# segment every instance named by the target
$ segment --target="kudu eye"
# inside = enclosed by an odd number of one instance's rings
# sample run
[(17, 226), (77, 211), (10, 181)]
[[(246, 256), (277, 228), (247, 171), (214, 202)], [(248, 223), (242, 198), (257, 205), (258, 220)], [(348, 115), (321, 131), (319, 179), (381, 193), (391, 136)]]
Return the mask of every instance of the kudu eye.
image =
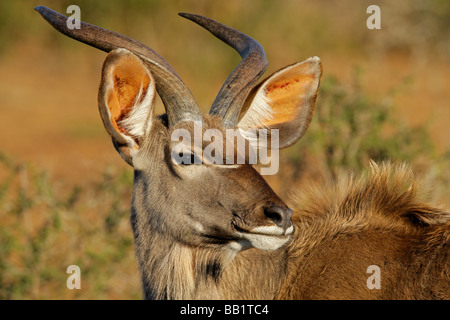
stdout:
[(195, 165), (202, 164), (202, 160), (193, 153), (191, 153), (185, 154), (181, 152), (177, 155), (179, 155), (179, 159), (181, 159), (182, 160), (178, 163), (181, 165)]

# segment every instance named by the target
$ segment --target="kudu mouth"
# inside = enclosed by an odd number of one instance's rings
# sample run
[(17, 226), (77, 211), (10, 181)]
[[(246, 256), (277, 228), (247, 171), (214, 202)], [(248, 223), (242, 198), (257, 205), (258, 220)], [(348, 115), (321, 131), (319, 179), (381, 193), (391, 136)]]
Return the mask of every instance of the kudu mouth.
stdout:
[(272, 236), (281, 237), (288, 236), (292, 234), (293, 234), (294, 230), (293, 224), (290, 225), (287, 229), (283, 229), (279, 227), (275, 226), (266, 226), (256, 227), (252, 229), (249, 229), (243, 228), (236, 224), (233, 224), (234, 229), (238, 232), (241, 233), (247, 233), (257, 235)]
[(242, 218), (238, 214), (233, 213), (234, 217), (232, 225), (241, 243), (245, 247), (253, 247), (264, 250), (273, 250), (277, 249), (289, 241), (291, 236), (294, 232), (294, 227), (291, 218), (292, 214), (292, 210), (288, 208), (284, 209), (278, 206), (271, 206), (264, 209), (264, 214), (267, 218), (265, 222), (269, 224), (254, 226), (250, 225)]
[(242, 229), (235, 227), (237, 235), (240, 239), (236, 242), (242, 245), (240, 249), (245, 248), (251, 247), (263, 250), (274, 250), (278, 249), (290, 241), (292, 235), (294, 231), (293, 225), (285, 231), (283, 235), (275, 235), (274, 229), (264, 229), (270, 227), (260, 227), (259, 226), (257, 230), (253, 229), (249, 231), (243, 231)]

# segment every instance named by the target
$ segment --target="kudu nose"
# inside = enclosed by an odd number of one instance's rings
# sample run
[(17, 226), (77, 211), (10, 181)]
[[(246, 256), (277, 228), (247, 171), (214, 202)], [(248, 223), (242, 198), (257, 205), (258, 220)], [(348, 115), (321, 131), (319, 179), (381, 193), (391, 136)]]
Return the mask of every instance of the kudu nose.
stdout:
[(285, 231), (290, 227), (292, 226), (292, 222), (291, 219), (293, 211), (291, 209), (287, 208), (284, 209), (278, 206), (273, 206), (268, 208), (264, 209), (264, 213), (266, 217), (273, 221), (277, 226), (281, 227)]

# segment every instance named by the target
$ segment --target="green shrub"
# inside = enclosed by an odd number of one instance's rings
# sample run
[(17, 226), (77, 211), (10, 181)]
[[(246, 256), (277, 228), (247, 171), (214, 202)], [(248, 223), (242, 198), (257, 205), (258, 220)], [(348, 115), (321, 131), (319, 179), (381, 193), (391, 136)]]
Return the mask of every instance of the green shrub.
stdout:
[[(46, 173), (29, 165), (20, 164), (0, 153), (0, 169), (6, 173), (6, 177), (0, 184), (0, 299), (57, 299), (81, 298), (86, 299), (109, 298), (140, 298), (139, 277), (133, 251), (133, 238), (129, 222), (129, 209), (131, 197), (132, 176), (129, 170), (117, 171), (110, 168), (99, 178), (83, 188), (76, 185), (57, 189), (57, 183), (51, 181)], [(66, 268), (73, 263), (81, 268), (81, 290), (69, 290), (66, 286), (67, 277)]]
[(313, 157), (315, 166), (319, 167), (328, 177), (335, 178), (338, 172), (342, 170), (350, 170), (356, 173), (368, 166), (369, 160), (373, 160), (377, 162), (388, 160), (403, 162), (414, 162), (424, 159), (431, 161), (435, 158), (436, 152), (425, 125), (414, 127), (409, 126), (396, 116), (393, 104), (393, 96), (397, 91), (393, 90), (381, 99), (373, 99), (361, 88), (359, 75), (355, 74), (353, 83), (346, 86), (340, 83), (333, 77), (327, 77), (322, 81), (315, 112), (311, 125), (301, 142), (288, 150), (285, 164), (298, 168), (293, 174), (299, 177), (302, 173), (297, 171), (304, 169), (306, 159)]

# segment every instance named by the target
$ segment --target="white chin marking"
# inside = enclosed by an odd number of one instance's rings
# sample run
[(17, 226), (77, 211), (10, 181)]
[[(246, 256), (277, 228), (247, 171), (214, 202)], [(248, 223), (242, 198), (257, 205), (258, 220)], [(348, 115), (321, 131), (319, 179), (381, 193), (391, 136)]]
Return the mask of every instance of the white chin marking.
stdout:
[(249, 242), (251, 246), (263, 250), (275, 250), (279, 248), (285, 244), (291, 238), (288, 236), (281, 237), (279, 236), (262, 234), (250, 233), (244, 233), (238, 232), (241, 237)]
[(293, 233), (294, 232), (294, 228), (293, 225), (291, 226), (287, 229), (286, 228), (285, 235), (289, 235)]
[(282, 228), (275, 225), (271, 225), (273, 226), (262, 226), (254, 228), (250, 231), (253, 233), (267, 235), (271, 235), (280, 236), (284, 234), (284, 230)]

